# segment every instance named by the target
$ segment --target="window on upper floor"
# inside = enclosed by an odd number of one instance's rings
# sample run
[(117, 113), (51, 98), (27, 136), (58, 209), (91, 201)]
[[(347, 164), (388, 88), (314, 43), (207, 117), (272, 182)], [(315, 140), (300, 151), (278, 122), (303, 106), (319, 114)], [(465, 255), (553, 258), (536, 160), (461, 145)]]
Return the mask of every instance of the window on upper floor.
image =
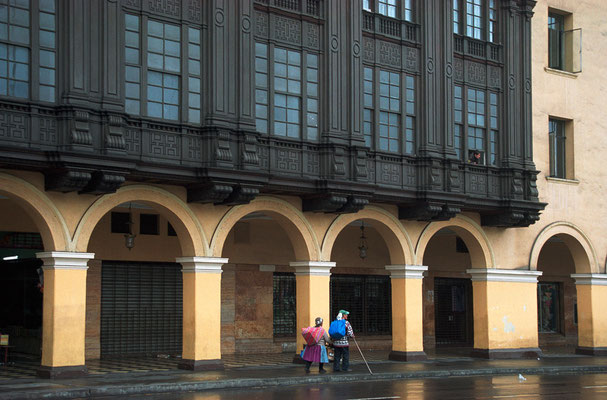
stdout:
[[(413, 6), (414, 0), (363, 0), (363, 10), (370, 12), (375, 12), (379, 14), (393, 18), (400, 18), (412, 23), (414, 15), (414, 10)], [(402, 10), (398, 8), (402, 6)]]
[(311, 140), (318, 140), (319, 120), (319, 58), (317, 54), (286, 49), (263, 43), (256, 43), (255, 82), (256, 120), (257, 132), (278, 136)]
[(499, 126), (499, 115), (498, 94), (494, 92), (489, 92), (488, 99), (485, 91), (480, 89), (468, 88), (457, 85), (454, 88), (454, 145), (457, 156), (461, 160), (465, 156), (468, 162), (476, 164), (498, 165)]
[[(193, 123), (200, 123), (201, 113), (201, 29), (187, 26), (187, 38), (182, 38), (182, 30), (180, 26), (153, 20), (145, 16), (125, 14), (125, 111), (130, 114), (170, 120), (181, 120)], [(182, 68), (182, 60), (187, 61), (187, 68)], [(188, 94), (183, 101), (182, 91)]]
[(498, 30), (498, 9), (497, 0), (453, 0), (453, 29), (454, 33), (480, 40), (485, 40), (491, 42), (497, 42), (499, 38), (497, 34)]
[[(363, 119), (363, 131), (366, 145), (373, 149), (395, 153), (414, 154), (415, 149), (416, 106), (415, 85), (415, 78), (410, 75), (403, 76), (399, 73), (383, 70), (375, 70), (370, 67), (364, 67), (363, 102), (364, 106)], [(404, 85), (404, 98), (401, 89)]]
[(549, 143), (550, 177), (565, 179), (574, 179), (573, 162), (573, 136), (572, 121), (553, 117), (549, 117)]
[(37, 100), (48, 102), (55, 102), (56, 96), (56, 5), (55, 0), (0, 0), (0, 95), (17, 98)]
[(549, 67), (555, 69), (574, 73), (581, 72), (582, 65), (581, 62), (581, 28), (572, 29), (573, 21), (572, 14), (550, 9), (548, 16), (548, 40), (549, 50), (548, 48)]

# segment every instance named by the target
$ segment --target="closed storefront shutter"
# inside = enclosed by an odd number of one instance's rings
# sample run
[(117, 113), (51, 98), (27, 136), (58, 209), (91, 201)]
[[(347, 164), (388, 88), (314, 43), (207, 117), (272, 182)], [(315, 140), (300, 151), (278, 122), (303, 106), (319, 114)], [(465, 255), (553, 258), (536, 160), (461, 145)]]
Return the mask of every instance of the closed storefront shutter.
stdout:
[(101, 356), (156, 354), (181, 354), (182, 346), (182, 276), (180, 264), (166, 263), (145, 263), (104, 261), (102, 267), (101, 320)]

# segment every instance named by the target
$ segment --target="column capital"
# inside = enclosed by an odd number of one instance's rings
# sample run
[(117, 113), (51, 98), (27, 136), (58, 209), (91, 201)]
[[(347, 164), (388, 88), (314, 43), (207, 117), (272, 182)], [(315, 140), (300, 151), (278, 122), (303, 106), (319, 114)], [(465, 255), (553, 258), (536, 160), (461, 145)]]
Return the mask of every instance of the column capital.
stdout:
[(88, 268), (87, 264), (89, 260), (93, 259), (96, 254), (93, 253), (69, 252), (55, 251), (48, 252), (42, 252), (36, 253), (36, 257), (43, 261), (43, 270), (49, 270), (53, 269), (58, 270), (87, 270)]
[(590, 273), (592, 274), (572, 274), (571, 276), (575, 281), (575, 285), (588, 285), (607, 286), (607, 274), (596, 274)]
[(182, 270), (183, 273), (222, 273), (222, 266), (228, 262), (228, 258), (204, 257), (199, 257), (196, 256), (192, 257), (181, 257), (176, 259), (176, 262), (182, 264), (183, 267)]
[(390, 271), (390, 275), (392, 279), (396, 278), (417, 279), (423, 279), (423, 273), (428, 270), (428, 266), (418, 265), (386, 265), (385, 268), (386, 270)]
[(537, 283), (538, 277), (542, 275), (542, 271), (522, 270), (489, 269), (467, 269), (466, 272), (472, 276), (472, 281), (514, 282), (519, 283)]
[(295, 274), (298, 275), (321, 276), (331, 276), (330, 269), (336, 266), (336, 262), (314, 261), (297, 261), (288, 263), (291, 267), (295, 267), (296, 271)]

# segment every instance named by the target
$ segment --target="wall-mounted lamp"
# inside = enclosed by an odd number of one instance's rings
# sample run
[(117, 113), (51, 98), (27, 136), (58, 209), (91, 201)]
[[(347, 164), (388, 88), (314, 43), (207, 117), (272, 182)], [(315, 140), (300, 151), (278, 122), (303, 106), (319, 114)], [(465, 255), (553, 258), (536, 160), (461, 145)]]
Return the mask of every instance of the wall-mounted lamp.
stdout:
[(132, 233), (133, 231), (133, 223), (134, 225), (132, 214), (132, 203), (129, 203), (129, 218), (127, 223), (129, 228), (128, 233), (124, 235), (125, 239), (125, 246), (129, 251), (134, 247), (135, 243), (135, 239), (136, 235)]

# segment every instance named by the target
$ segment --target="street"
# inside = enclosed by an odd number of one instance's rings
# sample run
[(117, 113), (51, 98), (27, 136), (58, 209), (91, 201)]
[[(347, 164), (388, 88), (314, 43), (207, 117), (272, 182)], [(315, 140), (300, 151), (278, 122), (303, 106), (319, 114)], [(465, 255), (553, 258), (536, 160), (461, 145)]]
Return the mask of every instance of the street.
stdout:
[[(124, 397), (130, 400), (145, 399), (220, 400), (227, 399), (244, 400), (265, 399), (313, 400), (320, 399), (359, 400), (406, 399), (410, 400), (469, 399), (581, 399), (587, 400), (607, 398), (607, 374), (591, 374), (587, 375), (528, 375), (521, 378), (514, 376), (439, 378), (416, 380), (384, 381), (314, 385), (305, 385), (282, 387), (271, 387), (236, 390), (228, 390), (150, 395), (143, 395)], [(97, 399), (109, 399), (109, 397), (97, 397)]]

